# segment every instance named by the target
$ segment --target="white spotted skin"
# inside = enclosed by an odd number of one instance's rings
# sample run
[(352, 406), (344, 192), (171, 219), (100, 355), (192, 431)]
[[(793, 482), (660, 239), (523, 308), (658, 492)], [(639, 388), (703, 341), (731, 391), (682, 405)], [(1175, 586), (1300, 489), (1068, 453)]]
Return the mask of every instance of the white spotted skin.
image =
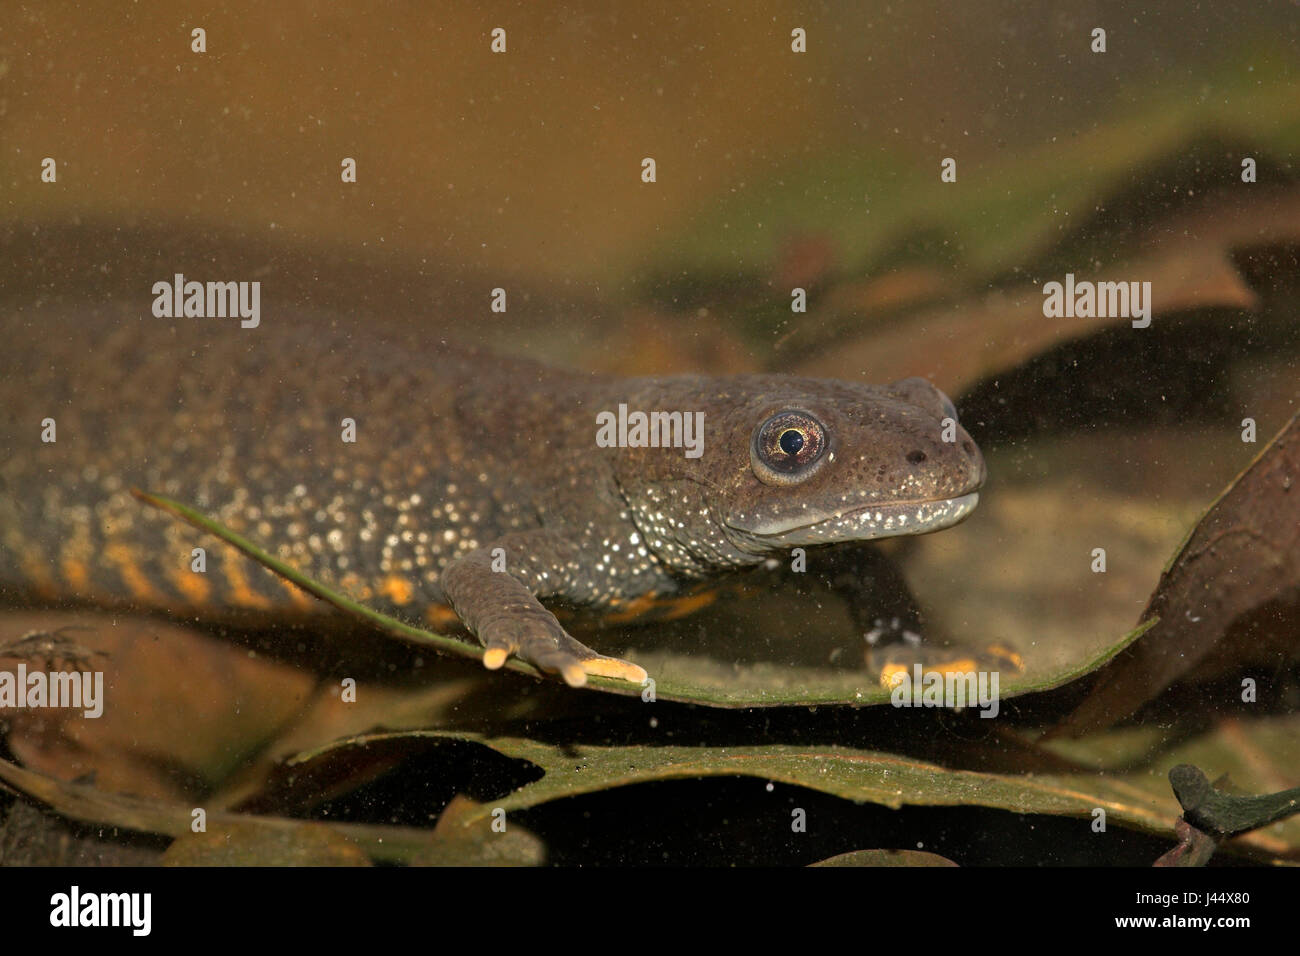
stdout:
[[(774, 376), (614, 380), (437, 344), (421, 352), (318, 325), (268, 322), (253, 332), (191, 320), (143, 320), (130, 310), (104, 308), (63, 318), (7, 312), (0, 323), (7, 347), (0, 355), (0, 448), (0, 589), (10, 594), (34, 589), (53, 598), (116, 599), (178, 611), (239, 604), (304, 610), (279, 581), (190, 527), (132, 497), (134, 487), (194, 506), (312, 577), (401, 616), (416, 619), (425, 605), (446, 604), (438, 579), (449, 561), (524, 532), (548, 530), (563, 547), (507, 548), (506, 569), (532, 592), (599, 609), (763, 562), (795, 539), (760, 533), (801, 513), (825, 522), (817, 544), (868, 537), (860, 506), (940, 511), (943, 502), (973, 493), (983, 479), (983, 462), (964, 431), (953, 446), (939, 441), (939, 400), (918, 385), (876, 386)], [(808, 408), (834, 428), (834, 459), (808, 482), (775, 489), (757, 479), (749, 464), (749, 438), (763, 418), (788, 404)], [(602, 448), (596, 444), (596, 414), (624, 402), (638, 408), (705, 413), (704, 454), (693, 460), (680, 448)], [(208, 594), (197, 596), (179, 572), (197, 545), (209, 548)], [(58, 442), (40, 443), (40, 422), (48, 416), (58, 419)], [(929, 530), (900, 513), (883, 532)], [(356, 421), (356, 443), (341, 440), (344, 418)], [(235, 592), (241, 574), (257, 601)]]

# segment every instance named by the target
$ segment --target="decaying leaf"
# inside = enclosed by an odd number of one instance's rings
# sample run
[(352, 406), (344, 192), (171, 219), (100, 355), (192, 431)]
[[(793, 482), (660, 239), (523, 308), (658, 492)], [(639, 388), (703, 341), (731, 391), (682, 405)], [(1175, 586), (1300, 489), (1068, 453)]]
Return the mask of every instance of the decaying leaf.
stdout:
[[(1115, 658), (1099, 675), (1097, 686), (1057, 730), (1075, 735), (1110, 725), (1130, 715), (1200, 663), (1243, 616), (1260, 608), (1300, 604), (1300, 415), (1296, 415), (1219, 498), (1167, 566), (1141, 620), (1158, 619), (1150, 631)], [(1285, 643), (1294, 651), (1300, 639), (1284, 616), (1260, 620), (1257, 625), (1267, 633), (1271, 625), (1285, 629), (1281, 634), (1264, 633), (1268, 644)]]
[(175, 840), (164, 853), (160, 863), (171, 866), (370, 866), (370, 860), (358, 845), (327, 824), (306, 823), (294, 828), (269, 828), (252, 823), (236, 822), (212, 828), (204, 832), (186, 834)]

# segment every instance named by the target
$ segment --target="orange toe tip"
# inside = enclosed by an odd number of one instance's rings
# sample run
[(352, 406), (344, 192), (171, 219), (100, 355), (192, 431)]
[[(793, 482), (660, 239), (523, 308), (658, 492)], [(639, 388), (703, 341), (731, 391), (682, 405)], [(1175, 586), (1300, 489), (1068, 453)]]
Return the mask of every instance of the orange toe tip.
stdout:
[(482, 659), (484, 666), (490, 670), (496, 670), (501, 668), (506, 662), (508, 655), (505, 650), (497, 648), (492, 648), (484, 651)]
[(883, 688), (892, 690), (900, 684), (904, 680), (908, 673), (907, 668), (901, 665), (888, 665), (881, 670), (879, 677), (879, 682)]
[(579, 664), (572, 664), (562, 668), (562, 677), (568, 685), (575, 688), (584, 686), (587, 682), (587, 674)]
[(612, 658), (594, 658), (582, 662), (586, 673), (597, 676), (622, 680), (640, 684), (647, 680), (649, 675), (645, 669), (628, 661)]
[(639, 684), (643, 683), (649, 679), (649, 673), (643, 668), (636, 665), (628, 665), (623, 672), (615, 676), (621, 677), (624, 680)]

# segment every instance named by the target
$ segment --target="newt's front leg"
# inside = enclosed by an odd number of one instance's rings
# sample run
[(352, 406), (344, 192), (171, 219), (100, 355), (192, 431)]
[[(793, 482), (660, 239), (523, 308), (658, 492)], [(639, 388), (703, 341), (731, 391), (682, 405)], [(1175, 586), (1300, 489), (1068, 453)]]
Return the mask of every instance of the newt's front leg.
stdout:
[(449, 603), (464, 624), (484, 645), (483, 663), (490, 669), (501, 668), (512, 654), (548, 673), (559, 674), (570, 686), (582, 686), (589, 675), (612, 677), (639, 683), (647, 678), (646, 670), (632, 663), (596, 653), (568, 634), (553, 614), (543, 606), (538, 598), (564, 598), (580, 603), (585, 596), (577, 589), (573, 570), (583, 565), (578, 549), (557, 532), (542, 529), (511, 534), (451, 561), (443, 570), (440, 583)]

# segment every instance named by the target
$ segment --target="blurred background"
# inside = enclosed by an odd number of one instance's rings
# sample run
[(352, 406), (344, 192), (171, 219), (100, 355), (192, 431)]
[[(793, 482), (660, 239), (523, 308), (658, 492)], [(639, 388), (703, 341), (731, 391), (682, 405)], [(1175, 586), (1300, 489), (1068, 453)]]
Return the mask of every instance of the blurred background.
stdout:
[[(207, 8), (57, 2), (8, 4), (0, 17), (0, 205), (4, 221), (108, 227), (118, 240), (91, 242), (104, 274), (141, 258), (123, 228), (249, 243), (302, 244), (374, 268), (410, 270), (428, 280), (411, 307), (454, 306), (458, 314), (429, 317), (472, 336), (493, 322), (484, 287), (514, 284), (524, 330), (563, 311), (561, 337), (580, 347), (575, 329), (603, 331), (610, 301), (707, 318), (722, 334), (701, 357), (685, 346), (653, 348), (645, 356), (659, 365), (756, 364), (789, 332), (746, 295), (745, 279), (771, 283), (788, 320), (788, 286), (878, 275), (907, 259), (924, 261), (928, 271), (870, 291), (877, 306), (934, 292), (934, 270), (976, 281), (1016, 264), (1087, 216), (1101, 192), (1139, 165), (1210, 131), (1280, 156), (1293, 155), (1300, 133), (1295, 3), (1212, 4), (1166, 3), (746, 3), (730, 9), (683, 3), (379, 3), (358, 14), (306, 2), (212, 4)], [(363, 280), (350, 296), (384, 302), (381, 287)], [(958, 160), (957, 184), (938, 182), (943, 157)], [(58, 159), (58, 184), (40, 183), (40, 161)], [(657, 183), (641, 183), (640, 162), (649, 155), (658, 163)], [(343, 157), (358, 161), (358, 183), (339, 182)], [(807, 54), (791, 53), (791, 30), (807, 30)], [(489, 33), (506, 29), (507, 53), (491, 53)], [(1107, 53), (1091, 53), (1091, 30), (1106, 29)], [(191, 53), (191, 29), (206, 30), (207, 53)], [(582, 358), (623, 368), (620, 355), (586, 355)]]

